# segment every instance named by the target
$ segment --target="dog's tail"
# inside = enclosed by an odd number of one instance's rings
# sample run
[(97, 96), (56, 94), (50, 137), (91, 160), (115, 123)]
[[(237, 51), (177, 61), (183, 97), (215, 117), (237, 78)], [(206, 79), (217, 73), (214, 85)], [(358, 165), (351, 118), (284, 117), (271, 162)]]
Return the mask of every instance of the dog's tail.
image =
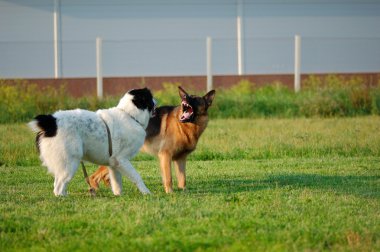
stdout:
[(28, 125), (33, 131), (37, 133), (35, 143), (36, 141), (36, 146), (39, 152), (40, 152), (40, 140), (42, 136), (45, 137), (54, 137), (57, 133), (57, 125), (56, 118), (52, 115), (37, 115), (32, 121), (28, 123)]
[(28, 126), (35, 132), (39, 135), (43, 135), (45, 137), (54, 137), (57, 133), (57, 125), (56, 118), (52, 115), (38, 115), (32, 121), (28, 123)]

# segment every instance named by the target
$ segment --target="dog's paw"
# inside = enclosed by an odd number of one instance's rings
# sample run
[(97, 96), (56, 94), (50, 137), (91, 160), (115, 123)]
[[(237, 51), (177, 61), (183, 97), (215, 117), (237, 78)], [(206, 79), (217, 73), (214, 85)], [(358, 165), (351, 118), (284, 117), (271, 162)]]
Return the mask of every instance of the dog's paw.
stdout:
[(178, 188), (180, 191), (185, 193), (186, 191), (187, 193), (187, 188), (185, 187), (178, 187)]
[(66, 197), (67, 195), (67, 193), (54, 193), (57, 198), (62, 197)]
[(165, 188), (165, 192), (168, 194), (169, 194), (173, 193), (173, 189), (171, 187), (169, 188)]
[(140, 192), (144, 195), (148, 195), (152, 194), (149, 189), (145, 189), (147, 190), (142, 191)]
[(96, 192), (95, 188), (91, 188), (90, 187), (89, 192), (92, 197), (95, 197), (96, 196)]
[(115, 191), (117, 192), (113, 191), (114, 196), (121, 196), (121, 191)]

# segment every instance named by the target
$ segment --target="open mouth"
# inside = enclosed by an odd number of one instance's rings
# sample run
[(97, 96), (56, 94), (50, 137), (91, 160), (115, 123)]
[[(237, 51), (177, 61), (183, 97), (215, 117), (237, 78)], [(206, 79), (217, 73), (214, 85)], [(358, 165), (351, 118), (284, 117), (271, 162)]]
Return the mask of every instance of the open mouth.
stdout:
[(186, 122), (190, 120), (193, 115), (193, 109), (186, 101), (182, 101), (181, 106), (182, 104), (182, 110), (183, 112), (180, 119), (181, 122)]

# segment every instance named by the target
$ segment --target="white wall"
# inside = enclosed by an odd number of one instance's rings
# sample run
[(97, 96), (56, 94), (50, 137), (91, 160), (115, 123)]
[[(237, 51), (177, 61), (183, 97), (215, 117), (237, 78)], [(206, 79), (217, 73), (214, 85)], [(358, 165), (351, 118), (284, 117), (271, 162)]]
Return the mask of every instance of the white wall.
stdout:
[[(380, 71), (380, 1), (343, 1), (297, 1), (293, 4), (285, 3), (272, 4), (262, 3), (246, 4), (245, 12), (246, 16), (245, 34), (247, 39), (246, 46), (246, 67), (248, 71), (252, 69), (256, 72), (291, 72), (293, 68), (293, 40), (294, 34), (302, 35), (302, 71), (307, 72), (361, 72)], [(311, 3), (309, 2), (325, 2), (323, 3)]]
[[(195, 75), (204, 75), (206, 71), (206, 36), (213, 37), (213, 74), (237, 74), (236, 16), (237, 10), (236, 0), (107, 0), (61, 0), (61, 69), (64, 77), (82, 77), (95, 76), (95, 38), (100, 35), (103, 39), (103, 76)], [(380, 70), (380, 0), (244, 0), (244, 31), (245, 73), (291, 73), (293, 69), (293, 38), (296, 33), (302, 35), (302, 72), (367, 72)], [(54, 77), (53, 34), (53, 0), (0, 0), (0, 77)]]
[[(52, 76), (53, 72), (53, 54), (52, 35), (53, 27), (51, 9), (52, 11), (52, 1), (47, 0), (21, 1), (0, 1), (0, 77), (27, 77)], [(29, 2), (33, 2), (31, 5)]]

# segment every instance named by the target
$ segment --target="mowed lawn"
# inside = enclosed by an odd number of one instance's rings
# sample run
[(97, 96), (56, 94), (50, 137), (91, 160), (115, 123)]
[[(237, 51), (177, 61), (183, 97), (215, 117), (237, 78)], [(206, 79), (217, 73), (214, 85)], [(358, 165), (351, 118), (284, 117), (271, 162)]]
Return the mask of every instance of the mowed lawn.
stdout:
[[(53, 195), (53, 178), (40, 163), (34, 144), (34, 135), (22, 124), (0, 125), (0, 251), (30, 250), (37, 251), (205, 251), (380, 251), (380, 117), (355, 117), (357, 118), (307, 119), (216, 119), (211, 121), (187, 167), (188, 185), (186, 192), (177, 190), (169, 196), (163, 192), (157, 160), (145, 154), (139, 154), (133, 162), (153, 194), (149, 196), (142, 196), (130, 182), (124, 179), (124, 195), (116, 198), (104, 185), (96, 197), (90, 197), (80, 169), (69, 186), (69, 197), (57, 198)], [(87, 163), (88, 172), (93, 172), (97, 167)]]

